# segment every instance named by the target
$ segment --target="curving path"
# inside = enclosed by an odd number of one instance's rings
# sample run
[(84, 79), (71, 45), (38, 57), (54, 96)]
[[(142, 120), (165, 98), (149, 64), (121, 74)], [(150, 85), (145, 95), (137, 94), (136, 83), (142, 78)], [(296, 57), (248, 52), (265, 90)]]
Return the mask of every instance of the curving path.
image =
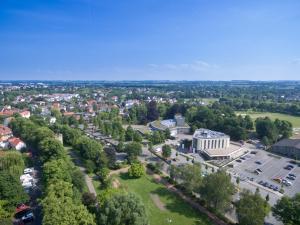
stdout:
[(94, 194), (96, 197), (97, 195), (97, 194), (92, 181), (92, 178), (87, 174), (86, 169), (87, 168), (83, 167), (83, 164), (77, 154), (71, 149), (68, 152), (74, 163), (80, 170), (84, 175), (86, 185), (87, 185), (89, 193)]

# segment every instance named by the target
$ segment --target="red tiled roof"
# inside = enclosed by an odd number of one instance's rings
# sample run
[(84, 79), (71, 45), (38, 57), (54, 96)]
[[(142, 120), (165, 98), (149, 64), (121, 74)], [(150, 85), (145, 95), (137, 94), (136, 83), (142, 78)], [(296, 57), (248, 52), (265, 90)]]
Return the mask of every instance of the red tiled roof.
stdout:
[(21, 142), (23, 142), (18, 138), (14, 137), (12, 138), (11, 138), (8, 140), (11, 146), (15, 147), (16, 146)]
[(21, 117), (22, 116), (25, 116), (30, 114), (30, 111), (24, 111), (20, 112)]
[(74, 112), (64, 112), (63, 115), (66, 116), (71, 116), (75, 114)]
[(5, 126), (1, 125), (0, 126), (0, 136), (3, 136), (12, 134), (12, 133), (11, 129)]

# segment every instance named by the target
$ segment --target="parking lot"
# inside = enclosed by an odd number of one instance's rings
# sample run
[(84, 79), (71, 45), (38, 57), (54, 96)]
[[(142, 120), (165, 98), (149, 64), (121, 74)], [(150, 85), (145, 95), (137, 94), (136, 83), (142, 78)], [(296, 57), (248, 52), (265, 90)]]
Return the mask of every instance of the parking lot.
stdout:
[[(291, 163), (291, 159), (271, 154), (265, 151), (261, 150), (253, 150), (251, 155), (251, 152), (245, 156), (236, 160), (232, 162), (233, 168), (228, 170), (240, 177), (241, 180), (248, 180), (256, 183), (260, 186), (273, 192), (276, 192), (280, 190), (282, 185), (284, 191), (284, 195), (292, 196), (297, 193), (300, 189), (300, 166)], [(285, 185), (274, 180), (276, 177), (278, 181), (284, 181)], [(293, 173), (296, 177), (292, 178), (288, 175)], [(290, 168), (284, 168), (290, 165)]]

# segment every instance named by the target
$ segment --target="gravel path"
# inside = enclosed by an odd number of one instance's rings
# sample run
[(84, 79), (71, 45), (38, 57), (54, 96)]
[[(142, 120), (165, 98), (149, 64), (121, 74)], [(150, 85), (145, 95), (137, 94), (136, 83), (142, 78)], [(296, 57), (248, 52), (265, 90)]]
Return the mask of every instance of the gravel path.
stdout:
[(70, 155), (73, 160), (74, 163), (80, 170), (84, 174), (85, 182), (88, 188), (89, 193), (94, 194), (96, 197), (97, 195), (97, 194), (93, 184), (92, 179), (86, 172), (86, 170), (81, 161), (75, 152), (71, 149), (69, 152)]

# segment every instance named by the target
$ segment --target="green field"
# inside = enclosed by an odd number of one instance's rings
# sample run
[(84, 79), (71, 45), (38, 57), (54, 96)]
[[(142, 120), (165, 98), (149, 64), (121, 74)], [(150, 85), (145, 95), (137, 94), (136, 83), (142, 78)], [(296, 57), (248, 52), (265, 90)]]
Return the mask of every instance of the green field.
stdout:
[(277, 113), (261, 112), (245, 111), (237, 111), (236, 114), (239, 115), (243, 115), (243, 116), (248, 114), (251, 118), (255, 120), (257, 118), (262, 117), (266, 117), (266, 116), (273, 120), (274, 120), (277, 118), (281, 120), (285, 120), (291, 122), (294, 128), (300, 128), (300, 117), (285, 114)]
[(219, 101), (219, 99), (217, 98), (201, 98), (202, 102), (203, 102), (207, 104), (212, 104), (217, 101)]
[(146, 207), (146, 208), (150, 222), (150, 225), (163, 225), (167, 224), (182, 225), (205, 225), (212, 224), (206, 216), (201, 214), (186, 203), (176, 195), (165, 188), (162, 184), (158, 184), (152, 180), (151, 176), (147, 175), (139, 179), (128, 179), (126, 175), (121, 175), (117, 177), (121, 183), (121, 187), (140, 196)]

